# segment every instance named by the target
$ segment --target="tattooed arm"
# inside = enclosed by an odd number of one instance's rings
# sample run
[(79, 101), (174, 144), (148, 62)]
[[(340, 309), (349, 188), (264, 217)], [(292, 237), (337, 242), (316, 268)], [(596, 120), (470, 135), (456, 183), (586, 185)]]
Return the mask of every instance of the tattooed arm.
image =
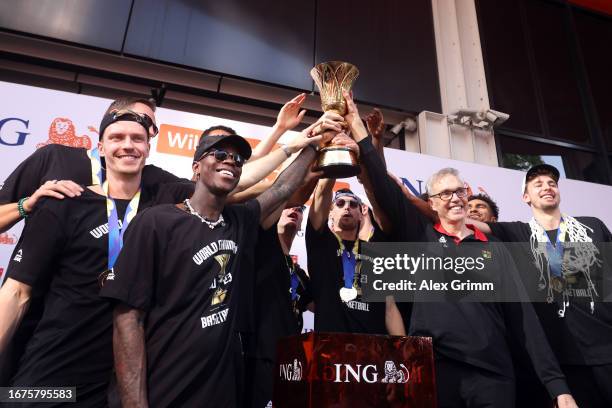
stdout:
[(113, 322), (113, 343), (115, 367), (120, 398), (123, 407), (128, 408), (135, 407), (142, 408), (148, 406), (146, 383), (146, 353), (144, 333), (144, 312), (137, 309), (133, 309), (125, 305), (119, 305), (114, 309)]
[[(265, 220), (269, 215), (292, 195), (302, 184), (311, 164), (317, 154), (313, 148), (305, 148), (291, 165), (280, 174), (271, 187), (257, 198), (260, 205), (261, 216), (260, 217), (260, 222)], [(320, 139), (320, 136), (315, 137)]]

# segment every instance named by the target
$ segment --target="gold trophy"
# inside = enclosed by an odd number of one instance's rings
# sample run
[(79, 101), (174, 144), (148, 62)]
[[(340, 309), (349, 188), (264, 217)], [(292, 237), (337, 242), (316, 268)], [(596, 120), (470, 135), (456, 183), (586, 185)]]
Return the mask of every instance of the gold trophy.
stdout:
[[(216, 305), (224, 302), (227, 294), (227, 290), (225, 285), (224, 280), (226, 273), (226, 268), (228, 264), (230, 258), (230, 254), (222, 254), (214, 256), (214, 258), (220, 265), (220, 271), (218, 275), (216, 284), (218, 286), (213, 295), (213, 298), (210, 305)], [(223, 287), (220, 286), (223, 284)]]
[[(346, 102), (343, 96), (343, 91), (350, 91), (352, 85), (359, 74), (358, 68), (348, 62), (333, 61), (318, 64), (309, 72), (319, 89), (323, 112), (333, 111), (344, 117), (347, 111)], [(324, 172), (324, 178), (345, 178), (355, 176), (361, 172), (356, 154), (343, 146), (338, 146), (328, 143), (320, 151), (317, 161), (316, 169)]]

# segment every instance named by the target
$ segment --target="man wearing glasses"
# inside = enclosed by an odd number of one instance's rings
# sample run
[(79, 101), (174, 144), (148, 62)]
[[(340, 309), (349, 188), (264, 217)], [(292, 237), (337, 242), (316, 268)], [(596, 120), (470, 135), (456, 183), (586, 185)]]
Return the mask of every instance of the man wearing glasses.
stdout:
[[(315, 331), (380, 334), (405, 335), (404, 327), (400, 313), (392, 297), (388, 298), (386, 303), (362, 301), (361, 290), (361, 248), (363, 241), (358, 236), (363, 217), (361, 199), (349, 189), (342, 189), (333, 194), (334, 179), (321, 179), (316, 187), (306, 229), (306, 243), (308, 258), (308, 267), (315, 306)], [(341, 142), (358, 153), (356, 144), (344, 134), (335, 135), (334, 143)], [(380, 229), (376, 228), (371, 241), (379, 241), (383, 239)]]
[(30, 216), (8, 267), (8, 279), (0, 290), (0, 354), (4, 355), (8, 344), (25, 313), (33, 293), (41, 292), (44, 299), (43, 313), (27, 345), (11, 384), (15, 386), (76, 386), (76, 396), (80, 406), (106, 406), (106, 395), (112, 367), (112, 310), (106, 301), (97, 296), (103, 277), (112, 276), (114, 263), (123, 243), (123, 233), (138, 210), (157, 203), (156, 190), (143, 185), (142, 173), (149, 150), (151, 120), (147, 116), (127, 110), (109, 112), (103, 117), (100, 127), (99, 155), (105, 159), (106, 179), (103, 184), (85, 187), (80, 195), (62, 200), (42, 199), (36, 211)]
[[(527, 351), (540, 380), (560, 406), (576, 406), (556, 360), (530, 303), (472, 303), (447, 301), (434, 303), (414, 302), (408, 334), (432, 337), (435, 357), (438, 403), (440, 407), (477, 406), (514, 407), (515, 388), (512, 362), (506, 336), (514, 337)], [(467, 222), (467, 189), (455, 169), (445, 168), (432, 175), (427, 184), (430, 205), (439, 215), (439, 223), (431, 224), (404, 195), (398, 185), (389, 177), (382, 161), (373, 146), (350, 95), (345, 94), (348, 110), (345, 118), (360, 149), (362, 162), (372, 180), (373, 194), (385, 215), (394, 221), (390, 234), (391, 240), (399, 242), (437, 242), (445, 255), (474, 257), (474, 244), (470, 245), (465, 242), (481, 243), (479, 251), (485, 246), (489, 252), (491, 263), (488, 270), (516, 275), (511, 256), (501, 246), (485, 245), (491, 238)]]

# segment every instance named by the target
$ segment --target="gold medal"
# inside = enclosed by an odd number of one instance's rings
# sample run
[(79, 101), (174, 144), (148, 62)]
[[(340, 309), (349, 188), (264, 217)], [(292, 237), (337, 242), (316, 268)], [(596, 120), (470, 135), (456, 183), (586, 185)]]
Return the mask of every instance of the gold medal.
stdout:
[(565, 279), (562, 277), (553, 277), (551, 281), (551, 285), (553, 289), (554, 290), (559, 293), (563, 292), (565, 288)]

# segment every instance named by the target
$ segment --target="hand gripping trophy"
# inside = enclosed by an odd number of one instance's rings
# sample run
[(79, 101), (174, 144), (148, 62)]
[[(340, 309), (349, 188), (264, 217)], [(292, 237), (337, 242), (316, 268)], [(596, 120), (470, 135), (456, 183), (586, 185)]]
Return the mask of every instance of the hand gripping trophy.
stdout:
[[(342, 116), (346, 114), (347, 108), (343, 95), (343, 91), (349, 92), (355, 80), (359, 74), (358, 68), (348, 62), (333, 61), (318, 64), (309, 72), (319, 89), (323, 112), (333, 111)], [(356, 155), (344, 146), (337, 146), (329, 143), (321, 148), (317, 161), (316, 170), (322, 170), (325, 178), (345, 178), (354, 176), (360, 173), (360, 168)]]

